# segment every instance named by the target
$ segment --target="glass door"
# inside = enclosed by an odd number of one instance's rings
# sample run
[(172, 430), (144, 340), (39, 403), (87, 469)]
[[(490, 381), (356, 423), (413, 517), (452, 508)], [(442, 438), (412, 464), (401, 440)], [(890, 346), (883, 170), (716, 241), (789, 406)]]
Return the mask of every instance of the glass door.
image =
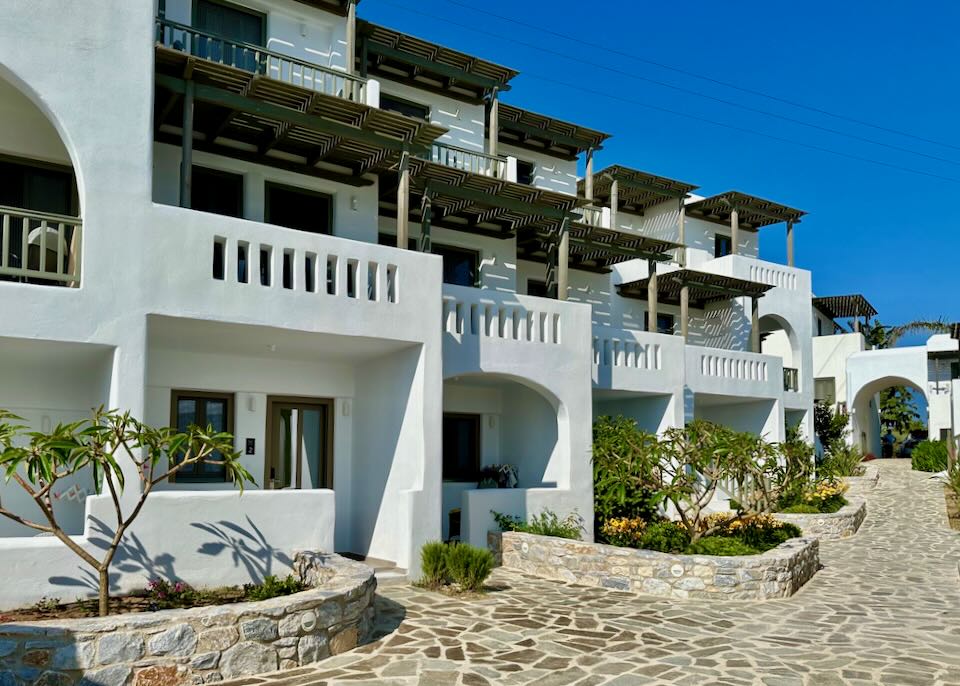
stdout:
[(268, 398), (268, 425), (267, 429), (268, 449), (265, 480), (266, 488), (333, 489), (332, 432), (332, 400), (303, 400), (280, 398)]

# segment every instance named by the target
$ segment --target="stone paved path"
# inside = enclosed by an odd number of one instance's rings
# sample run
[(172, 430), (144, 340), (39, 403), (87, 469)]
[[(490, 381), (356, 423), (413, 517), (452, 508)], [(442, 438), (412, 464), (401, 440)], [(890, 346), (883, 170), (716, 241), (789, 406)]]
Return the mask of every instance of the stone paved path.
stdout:
[(500, 589), (477, 601), (462, 601), (404, 586), (387, 586), (382, 589), (380, 630), (388, 633), (375, 642), (310, 667), (245, 681), (267, 685), (346, 684), (446, 685), (519, 684), (629, 685), (634, 684), (786, 684), (960, 684), (960, 586), (957, 564), (960, 553), (960, 534), (947, 528), (942, 487), (900, 461), (882, 461), (881, 485), (868, 496), (868, 519), (854, 538), (821, 544), (822, 569), (802, 591), (790, 599), (761, 602), (711, 602), (662, 599), (533, 579), (498, 569), (492, 580)]

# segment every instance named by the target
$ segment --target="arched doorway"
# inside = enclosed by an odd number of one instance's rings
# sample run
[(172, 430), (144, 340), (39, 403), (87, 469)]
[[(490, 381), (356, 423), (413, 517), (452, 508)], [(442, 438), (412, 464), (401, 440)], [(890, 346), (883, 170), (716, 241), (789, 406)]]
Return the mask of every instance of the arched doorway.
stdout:
[[(880, 458), (883, 452), (882, 436), (886, 431), (880, 416), (880, 400), (882, 392), (895, 387), (903, 387), (923, 397), (924, 401), (929, 401), (925, 385), (905, 376), (887, 375), (873, 380), (862, 385), (851, 393), (852, 401), (850, 405), (850, 440), (853, 446), (858, 447), (866, 454), (872, 454)], [(925, 412), (921, 411), (921, 419), (925, 425), (929, 421)]]
[(444, 539), (458, 539), (480, 545), (486, 543), (472, 538), (485, 537), (491, 510), (522, 517), (539, 512), (539, 502), (549, 501), (551, 492), (558, 493), (570, 488), (570, 458), (569, 441), (563, 438), (569, 433), (564, 406), (553, 394), (528, 380), (503, 374), (479, 373), (452, 377), (444, 382), (443, 417), (442, 530)]
[(74, 165), (63, 141), (53, 122), (28, 94), (28, 89), (0, 67), (0, 180), (0, 222), (5, 228), (0, 254), (0, 280), (46, 285), (79, 285), (80, 249), (80, 202)]

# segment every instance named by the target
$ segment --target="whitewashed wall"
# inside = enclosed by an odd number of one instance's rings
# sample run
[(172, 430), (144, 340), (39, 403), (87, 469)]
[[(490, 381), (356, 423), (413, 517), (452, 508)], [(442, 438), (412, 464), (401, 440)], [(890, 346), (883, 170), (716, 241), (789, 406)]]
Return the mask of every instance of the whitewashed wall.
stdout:
[(471, 104), (458, 99), (447, 97), (437, 93), (378, 77), (382, 95), (389, 95), (420, 104), (428, 106), (430, 110), (430, 121), (448, 129), (448, 133), (440, 137), (439, 141), (454, 146), (482, 152), (486, 150), (485, 137), (485, 110), (483, 104)]
[(498, 145), (498, 154), (512, 157), (533, 163), (534, 169), (532, 185), (539, 188), (572, 195), (576, 195), (578, 178), (576, 160), (565, 160), (548, 154), (536, 152), (520, 147), (502, 144)]

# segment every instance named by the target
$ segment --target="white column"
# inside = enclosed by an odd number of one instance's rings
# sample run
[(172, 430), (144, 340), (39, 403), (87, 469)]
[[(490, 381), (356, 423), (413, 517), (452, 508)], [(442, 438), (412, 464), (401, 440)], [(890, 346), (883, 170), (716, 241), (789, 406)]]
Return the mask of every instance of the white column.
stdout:
[(347, 9), (345, 51), (345, 58), (346, 72), (349, 74), (355, 74), (356, 48), (356, 4), (357, 0), (348, 0)]
[(739, 230), (739, 216), (738, 211), (735, 207), (731, 212), (730, 220), (731, 236), (731, 254), (735, 255), (738, 254)]
[(397, 193), (397, 247), (404, 250), (408, 248), (409, 226), (409, 189), (410, 185), (409, 152), (403, 151), (400, 164), (400, 176)]
[(558, 300), (567, 300), (568, 295), (569, 279), (569, 218), (562, 219), (558, 258), (557, 280), (558, 284), (557, 296)]
[(689, 331), (689, 287), (685, 285), (681, 287), (680, 296), (680, 306), (681, 328), (681, 333), (685, 343), (688, 339)]
[(794, 246), (794, 225), (793, 221), (788, 221), (786, 231), (786, 240), (787, 264), (792, 267), (795, 265)]
[(759, 314), (759, 297), (751, 297), (751, 349), (753, 353), (761, 353)]
[(647, 332), (658, 332), (657, 324), (658, 304), (657, 264), (655, 260), (648, 260), (649, 269), (648, 290), (648, 313)]
[(618, 227), (618, 182), (615, 178), (612, 182), (610, 194), (610, 228), (616, 230)]
[(685, 207), (684, 198), (679, 198), (678, 223), (678, 243), (680, 243), (682, 247), (678, 249), (678, 263), (683, 267), (685, 267), (687, 262), (686, 253), (685, 222)]
[(489, 113), (487, 150), (488, 154), (494, 156), (498, 155), (499, 114), (499, 104), (498, 89), (494, 88), (491, 93), (491, 97)]
[(584, 194), (586, 199), (592, 204), (594, 197), (594, 168), (593, 149), (589, 148), (586, 153), (586, 165), (584, 181)]

